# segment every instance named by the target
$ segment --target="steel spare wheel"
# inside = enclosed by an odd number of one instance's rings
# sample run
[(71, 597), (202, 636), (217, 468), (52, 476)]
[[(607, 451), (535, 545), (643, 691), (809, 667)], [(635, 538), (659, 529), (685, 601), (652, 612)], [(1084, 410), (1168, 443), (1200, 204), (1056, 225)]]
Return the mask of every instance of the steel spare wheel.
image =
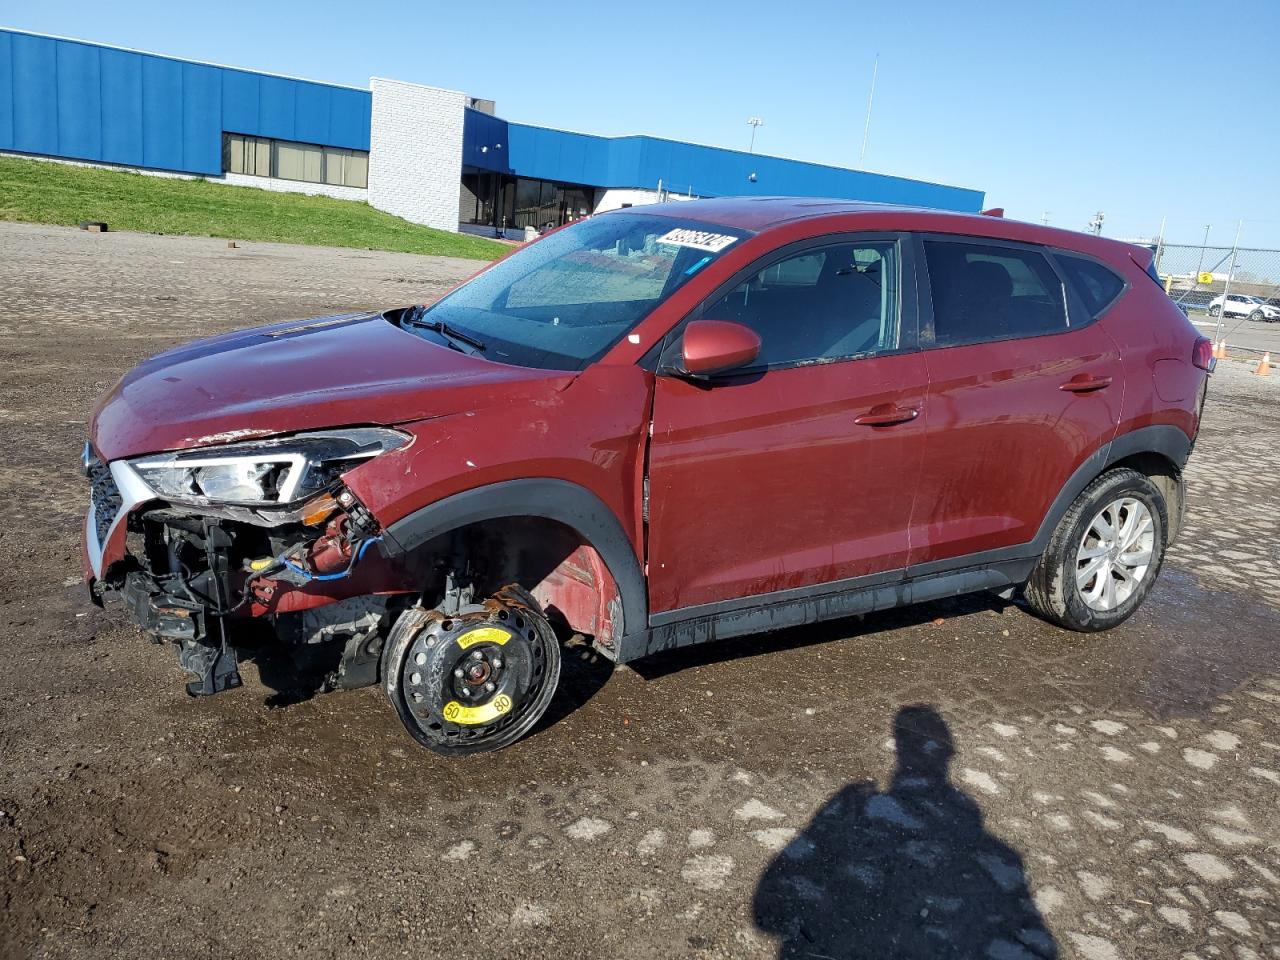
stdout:
[(416, 607), (403, 613), (389, 636), (383, 663), (383, 687), (409, 733), (422, 745), (442, 754), (472, 753), (507, 746), (528, 732), (544, 714), (558, 684), (561, 662), (558, 639), (535, 599), (519, 586), (508, 586), (481, 604), (466, 605), (453, 614)]

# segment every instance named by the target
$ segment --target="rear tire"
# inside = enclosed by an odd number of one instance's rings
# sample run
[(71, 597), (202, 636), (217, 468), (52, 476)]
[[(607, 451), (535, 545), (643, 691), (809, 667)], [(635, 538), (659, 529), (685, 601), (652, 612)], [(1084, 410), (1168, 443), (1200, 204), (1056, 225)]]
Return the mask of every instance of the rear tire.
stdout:
[(1056, 527), (1022, 594), (1028, 604), (1039, 616), (1066, 629), (1085, 632), (1108, 630), (1122, 623), (1141, 605), (1160, 572), (1167, 544), (1168, 518), (1167, 506), (1157, 487), (1144, 475), (1126, 467), (1105, 472), (1081, 492)]
[(1221, 312), (1221, 308), (1217, 306), (1211, 306), (1208, 310), (1208, 315), (1215, 318), (1219, 316)]

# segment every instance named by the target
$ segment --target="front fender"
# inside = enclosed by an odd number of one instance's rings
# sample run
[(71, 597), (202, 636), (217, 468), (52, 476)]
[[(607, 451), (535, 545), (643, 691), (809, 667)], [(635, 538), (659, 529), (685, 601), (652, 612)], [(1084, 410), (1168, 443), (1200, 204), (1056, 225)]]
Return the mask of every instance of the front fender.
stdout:
[(599, 497), (579, 485), (552, 478), (527, 478), (501, 482), (461, 492), (417, 510), (385, 528), (384, 552), (393, 557), (406, 554), (442, 535), (474, 523), (517, 516), (530, 516), (556, 521), (571, 528), (600, 555), (617, 586), (623, 609), (621, 636), (640, 631), (647, 627), (647, 601), (642, 568), (619, 519)]

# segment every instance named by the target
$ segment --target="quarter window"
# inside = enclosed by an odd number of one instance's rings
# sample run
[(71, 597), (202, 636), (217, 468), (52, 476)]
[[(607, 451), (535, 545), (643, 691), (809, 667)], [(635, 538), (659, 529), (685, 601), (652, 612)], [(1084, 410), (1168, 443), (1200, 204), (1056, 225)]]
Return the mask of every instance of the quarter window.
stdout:
[(368, 152), (292, 142), (231, 133), (224, 136), (223, 166), (224, 172), (363, 188), (367, 188)]
[(1084, 258), (1061, 254), (1055, 254), (1059, 263), (1069, 282), (1086, 306), (1093, 317), (1097, 317), (1111, 304), (1124, 288), (1124, 280), (1110, 270), (1095, 261)]
[(1068, 327), (1062, 283), (1044, 255), (1031, 250), (978, 243), (925, 240), (924, 245), (929, 273), (934, 316), (932, 330), (922, 330), (923, 339), (945, 346), (1039, 335), (1063, 331)]
[(735, 321), (751, 328), (760, 336), (762, 344), (756, 367), (840, 360), (896, 348), (898, 336), (899, 268), (897, 246), (895, 241), (870, 241), (836, 244), (810, 249), (767, 266), (702, 312), (704, 319)]

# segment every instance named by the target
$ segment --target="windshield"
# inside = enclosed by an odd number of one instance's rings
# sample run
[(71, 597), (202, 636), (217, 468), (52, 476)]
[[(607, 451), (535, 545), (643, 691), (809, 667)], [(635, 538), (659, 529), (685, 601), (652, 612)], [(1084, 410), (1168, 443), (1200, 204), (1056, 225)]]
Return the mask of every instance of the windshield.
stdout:
[[(627, 212), (592, 217), (555, 232), (510, 256), (418, 315), (418, 321), (447, 327), (448, 331), (481, 344), (484, 358), (515, 365), (577, 371), (600, 357), (685, 282), (747, 235), (743, 231), (676, 218)], [(423, 329), (421, 323), (405, 326), (410, 330)]]

